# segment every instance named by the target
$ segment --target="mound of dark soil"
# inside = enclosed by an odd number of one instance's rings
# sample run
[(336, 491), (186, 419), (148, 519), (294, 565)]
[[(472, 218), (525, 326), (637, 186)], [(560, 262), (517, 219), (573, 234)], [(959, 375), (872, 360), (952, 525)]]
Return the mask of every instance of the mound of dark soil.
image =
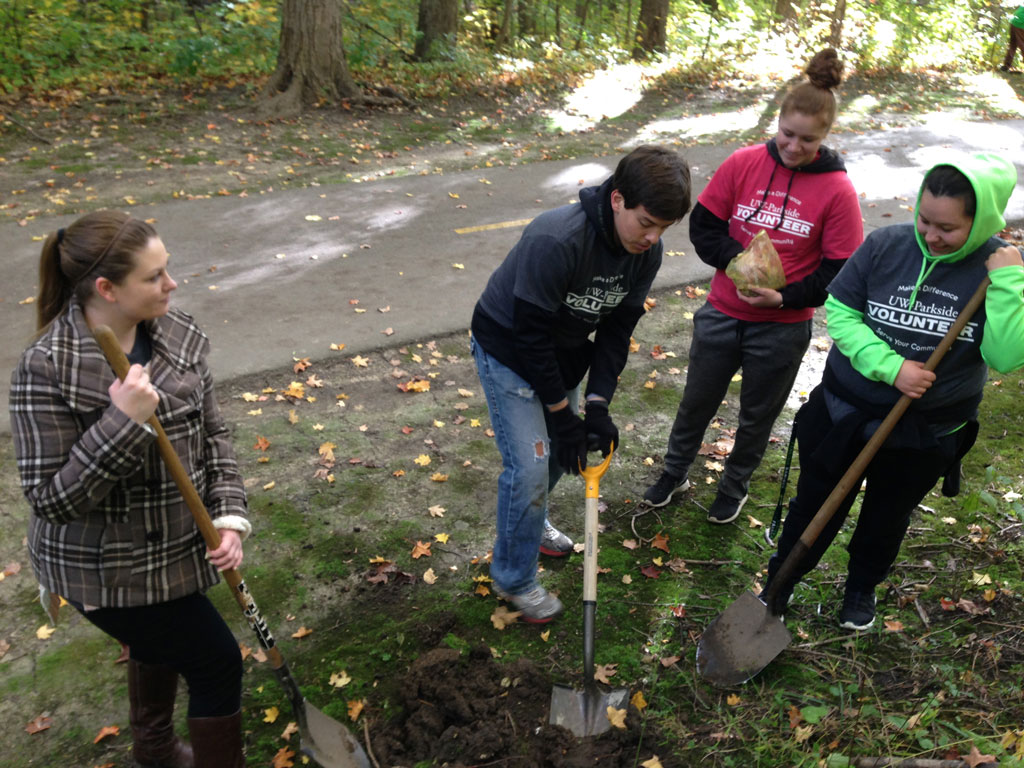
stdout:
[[(643, 731), (641, 714), (630, 706), (625, 730), (615, 729), (596, 737), (578, 739), (566, 729), (548, 724), (552, 682), (531, 661), (521, 660), (506, 664), (496, 663), (486, 645), (465, 653), (446, 648), (435, 649), (418, 658), (409, 669), (402, 686), (401, 715), (373, 730), (372, 749), (381, 766), (411, 766), (426, 759), (454, 768), (500, 764), (530, 768), (615, 768), (636, 765), (654, 756), (657, 740), (651, 730)], [(677, 765), (663, 755), (658, 756), (664, 768)]]

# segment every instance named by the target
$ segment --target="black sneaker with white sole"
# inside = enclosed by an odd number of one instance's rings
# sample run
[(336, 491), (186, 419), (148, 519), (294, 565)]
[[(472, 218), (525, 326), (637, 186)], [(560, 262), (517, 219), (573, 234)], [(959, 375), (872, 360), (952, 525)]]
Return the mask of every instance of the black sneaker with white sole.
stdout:
[(687, 477), (677, 477), (663, 471), (659, 479), (644, 492), (643, 502), (652, 507), (662, 507), (668, 504), (676, 491), (685, 491), (689, 489), (690, 483)]
[(719, 489), (708, 513), (708, 521), (717, 524), (725, 524), (730, 523), (738, 517), (743, 506), (749, 496), (745, 495), (739, 499), (726, 495)]
[(871, 627), (874, 622), (876, 611), (876, 598), (874, 590), (862, 591), (846, 588), (842, 607), (839, 617), (840, 628), (862, 631)]

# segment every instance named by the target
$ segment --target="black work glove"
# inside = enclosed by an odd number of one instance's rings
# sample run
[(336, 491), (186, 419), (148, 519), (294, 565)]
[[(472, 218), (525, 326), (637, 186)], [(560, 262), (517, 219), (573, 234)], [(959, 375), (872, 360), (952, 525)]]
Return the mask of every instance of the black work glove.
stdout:
[(610, 416), (608, 402), (596, 400), (588, 400), (585, 406), (585, 425), (586, 431), (591, 440), (593, 446), (599, 448), (603, 457), (607, 457), (613, 447), (617, 449), (619, 445), (619, 431)]
[(583, 420), (577, 416), (570, 405), (557, 411), (549, 412), (549, 423), (553, 430), (553, 445), (557, 462), (565, 472), (575, 475), (579, 474), (582, 467), (586, 467), (587, 455), (587, 432)]

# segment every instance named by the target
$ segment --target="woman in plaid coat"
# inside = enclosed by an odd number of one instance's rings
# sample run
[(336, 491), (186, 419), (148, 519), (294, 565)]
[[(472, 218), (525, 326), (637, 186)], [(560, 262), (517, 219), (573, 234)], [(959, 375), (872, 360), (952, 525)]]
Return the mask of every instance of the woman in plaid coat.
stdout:
[[(241, 656), (231, 631), (203, 593), (219, 579), (216, 571), (240, 566), (243, 538), (249, 533), (245, 493), (227, 431), (217, 407), (207, 362), (208, 340), (188, 315), (168, 305), (176, 284), (167, 271), (168, 253), (151, 225), (122, 213), (98, 210), (49, 235), (41, 253), (37, 338), (25, 351), (12, 377), (10, 404), (14, 440), (23, 489), (32, 509), (28, 539), (30, 557), (46, 606), (50, 595), (62, 595), (92, 623), (130, 648), (128, 678), (134, 763), (142, 768), (234, 768), (244, 765), (241, 741)], [(221, 547), (208, 551), (186, 504), (156, 451), (155, 435), (145, 421), (155, 412), (222, 536)], [(101, 323), (114, 330), (132, 365), (123, 383), (114, 376), (90, 330)], [(172, 714), (179, 673), (188, 682), (190, 745), (176, 739)]]

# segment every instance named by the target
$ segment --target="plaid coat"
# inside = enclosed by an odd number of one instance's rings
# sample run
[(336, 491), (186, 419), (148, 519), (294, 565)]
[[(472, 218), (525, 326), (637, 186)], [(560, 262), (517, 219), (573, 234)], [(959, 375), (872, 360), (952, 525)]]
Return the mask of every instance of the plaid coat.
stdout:
[[(23, 490), (32, 508), (28, 539), (30, 558), (38, 581), (49, 591), (92, 607), (128, 607), (163, 602), (206, 589), (218, 581), (217, 571), (205, 558), (206, 547), (188, 508), (157, 452), (155, 437), (112, 405), (107, 391), (114, 374), (87, 326), (81, 305), (74, 303), (24, 353), (12, 376), (10, 404), (12, 430)], [(188, 314), (174, 310), (147, 324), (152, 338), (151, 381), (160, 394), (157, 416), (213, 519), (226, 514), (245, 515), (246, 497), (227, 431), (214, 397), (212, 378), (205, 360), (210, 343)]]

